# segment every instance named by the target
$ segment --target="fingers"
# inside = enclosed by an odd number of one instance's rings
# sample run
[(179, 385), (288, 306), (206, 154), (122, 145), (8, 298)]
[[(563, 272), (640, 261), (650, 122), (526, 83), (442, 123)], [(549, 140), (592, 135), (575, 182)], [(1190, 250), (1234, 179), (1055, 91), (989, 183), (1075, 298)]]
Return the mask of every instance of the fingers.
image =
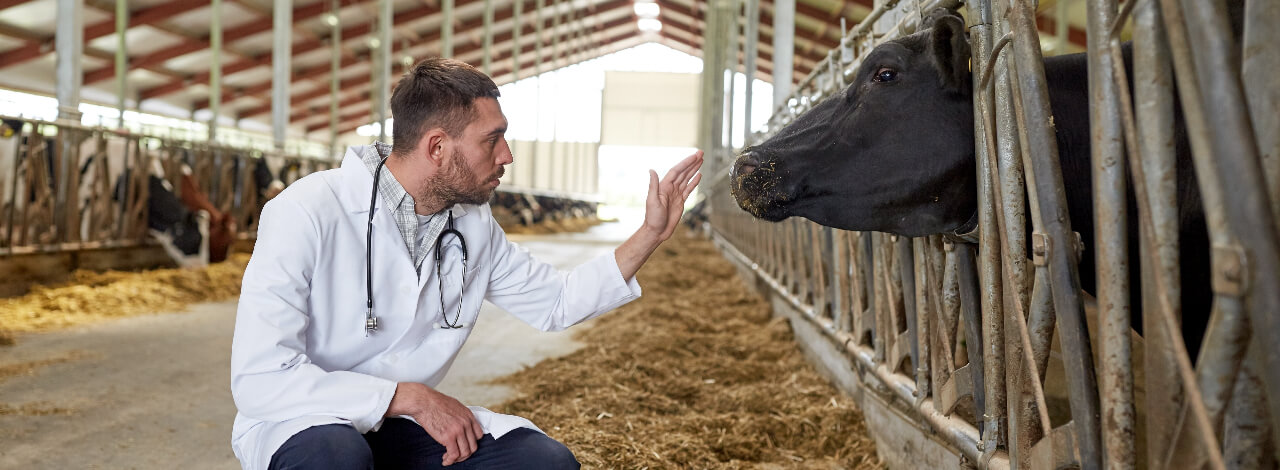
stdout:
[(656, 200), (658, 195), (658, 189), (659, 183), (656, 171), (652, 170), (649, 170), (650, 178), (649, 193), (648, 191), (649, 200)]
[(451, 465), (457, 461), (459, 454), (457, 440), (451, 441), (447, 439), (441, 442), (446, 448), (446, 452), (443, 456), (442, 461), (442, 466), (447, 466)]
[(692, 191), (696, 188), (701, 179), (702, 174), (697, 172), (693, 177), (688, 184), (684, 189), (682, 196), (683, 200), (687, 200)]
[(476, 451), (477, 445), (476, 440), (471, 438), (471, 434), (469, 431), (460, 433), (457, 438), (457, 443), (459, 451), (459, 455), (456, 461), (460, 462), (465, 460)]

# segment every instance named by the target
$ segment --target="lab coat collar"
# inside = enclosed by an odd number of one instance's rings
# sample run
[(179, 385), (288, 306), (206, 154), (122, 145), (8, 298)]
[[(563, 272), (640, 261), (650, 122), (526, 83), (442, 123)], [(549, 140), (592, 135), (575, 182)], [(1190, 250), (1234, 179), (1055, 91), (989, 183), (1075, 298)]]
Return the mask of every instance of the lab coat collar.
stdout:
[[(344, 197), (351, 213), (367, 213), (369, 209), (369, 200), (373, 186), (373, 176), (364, 164), (360, 157), (360, 149), (368, 146), (350, 146), (344, 156), (341, 167), (346, 184), (341, 185), (345, 188)], [(467, 205), (461, 204), (455, 204), (450, 209), (455, 219), (460, 218), (468, 213)], [(376, 202), (379, 207), (383, 206), (382, 197)], [(389, 173), (382, 176), (384, 178), (388, 177)]]

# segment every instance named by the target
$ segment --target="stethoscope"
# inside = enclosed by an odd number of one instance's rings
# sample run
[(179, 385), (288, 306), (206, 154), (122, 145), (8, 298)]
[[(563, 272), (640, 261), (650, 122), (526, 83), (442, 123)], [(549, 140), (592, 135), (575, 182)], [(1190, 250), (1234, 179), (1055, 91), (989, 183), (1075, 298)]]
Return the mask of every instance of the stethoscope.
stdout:
[[(434, 325), (436, 329), (458, 329), (468, 327), (460, 321), (462, 309), (462, 300), (465, 294), (465, 275), (467, 271), (468, 253), (464, 237), (455, 227), (451, 209), (447, 214), (448, 218), (444, 229), (437, 237), (434, 248), (434, 254), (437, 282), (439, 291), (442, 320)], [(454, 235), (459, 240), (462, 256), (462, 271), (464, 278), (460, 285), (460, 291), (458, 305), (453, 321), (450, 321), (445, 313), (444, 293), (441, 268), (443, 256), (442, 246), (447, 235)], [(367, 307), (365, 325), (365, 337), (378, 329), (378, 319), (373, 313), (372, 254), (372, 233), (380, 173), (388, 157), (382, 157), (375, 171), (372, 191), (367, 229), (366, 265), (367, 271)]]

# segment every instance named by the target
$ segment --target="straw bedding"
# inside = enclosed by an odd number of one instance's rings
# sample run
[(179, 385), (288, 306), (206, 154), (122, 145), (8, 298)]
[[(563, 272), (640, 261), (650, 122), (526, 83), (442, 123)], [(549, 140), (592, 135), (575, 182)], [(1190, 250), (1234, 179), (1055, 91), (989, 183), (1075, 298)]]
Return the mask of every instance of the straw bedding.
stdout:
[(0, 345), (13, 342), (12, 337), (4, 332), (28, 332), (45, 331), (109, 319), (161, 312), (182, 311), (191, 303), (224, 300), (238, 295), (244, 268), (250, 255), (241, 253), (232, 255), (227, 261), (210, 265), (200, 269), (161, 269), (139, 272), (110, 271), (99, 273), (88, 271), (76, 271), (67, 283), (51, 286), (33, 286), (27, 295), (9, 299), (0, 299), (0, 335), (9, 339), (0, 338)]
[(572, 449), (585, 468), (882, 468), (856, 405), (813, 370), (795, 344), (787, 322), (771, 318), (768, 304), (742, 286), (733, 267), (706, 241), (677, 237), (659, 248), (639, 274), (645, 297), (605, 316), (578, 338), (588, 345), (570, 356), (548, 360), (500, 381), (514, 385), (521, 395), (498, 408), (502, 412), (526, 416)]

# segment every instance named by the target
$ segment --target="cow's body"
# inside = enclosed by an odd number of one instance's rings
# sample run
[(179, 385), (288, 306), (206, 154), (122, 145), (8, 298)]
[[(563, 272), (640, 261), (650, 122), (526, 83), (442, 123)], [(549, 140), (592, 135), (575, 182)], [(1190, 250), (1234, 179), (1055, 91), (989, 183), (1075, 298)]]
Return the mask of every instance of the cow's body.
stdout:
[[(969, 231), (976, 224), (977, 196), (969, 48), (962, 19), (943, 15), (922, 32), (883, 44), (867, 56), (849, 88), (815, 107), (772, 138), (744, 151), (733, 168), (732, 189), (740, 207), (758, 217), (775, 221), (798, 215), (840, 229), (887, 232), (910, 236)], [(1087, 67), (1084, 54), (1047, 58), (1044, 63), (1072, 229), (1080, 233), (1087, 251), (1079, 266), (1082, 288), (1095, 293), (1094, 231)], [(1194, 357), (1206, 325), (1210, 305), (1208, 247), (1203, 211), (1180, 118), (1177, 166), (1184, 336)], [(1134, 325), (1141, 325), (1138, 276), (1140, 265), (1136, 205), (1130, 193), (1128, 233)]]

